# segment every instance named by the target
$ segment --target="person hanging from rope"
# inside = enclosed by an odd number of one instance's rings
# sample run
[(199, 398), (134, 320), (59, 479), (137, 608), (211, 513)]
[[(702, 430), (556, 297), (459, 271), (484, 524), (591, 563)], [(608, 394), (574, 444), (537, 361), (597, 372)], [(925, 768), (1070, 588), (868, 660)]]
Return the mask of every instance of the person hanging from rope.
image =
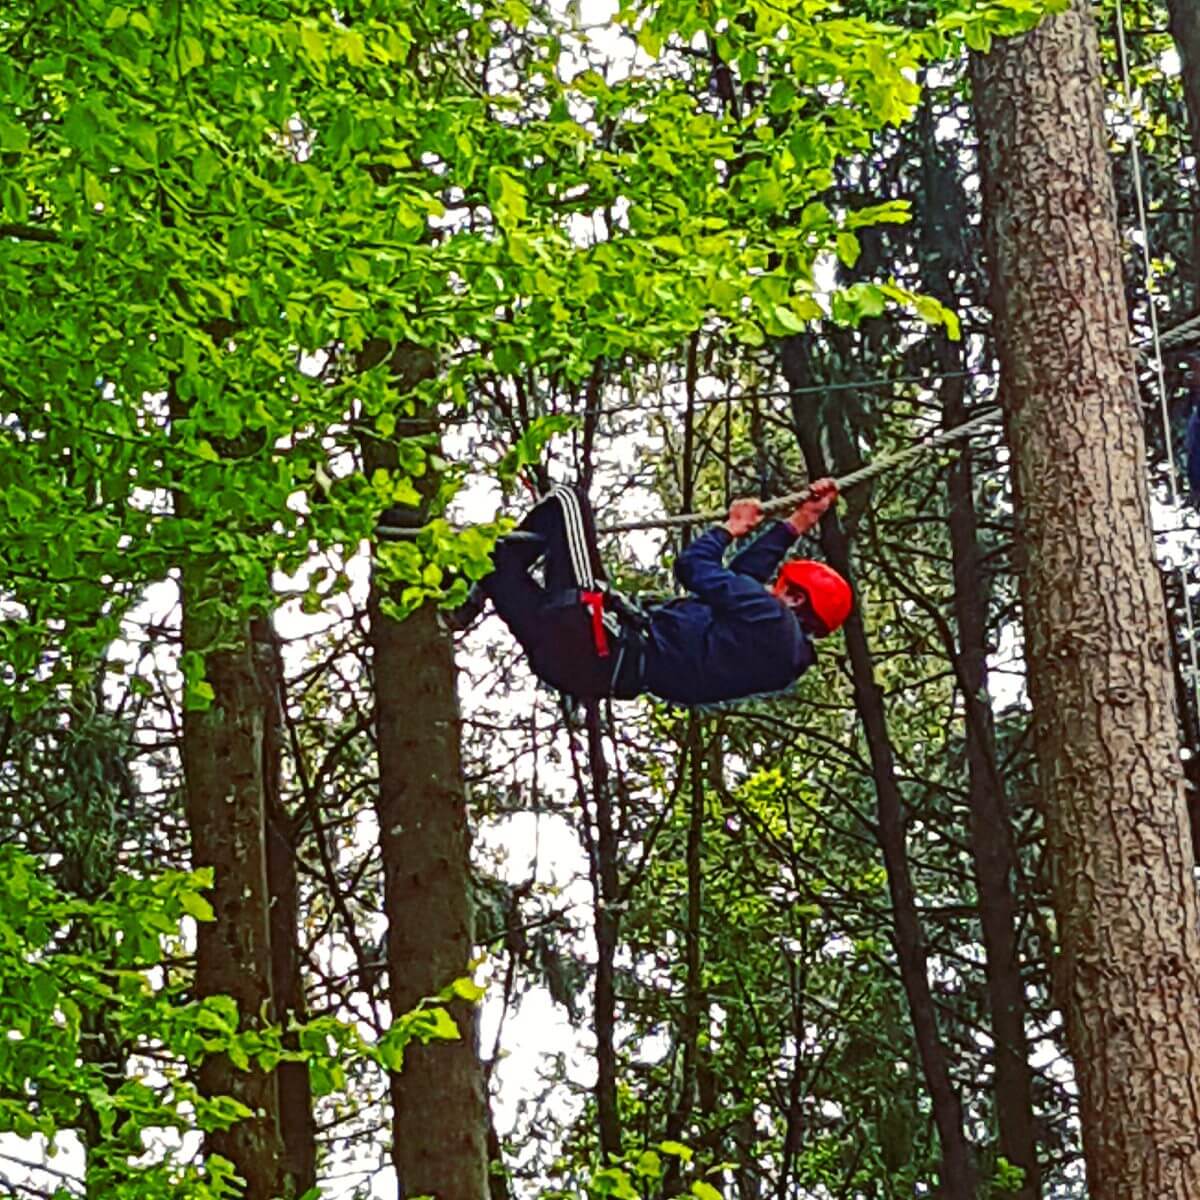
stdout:
[[(813, 528), (836, 499), (838, 488), (832, 478), (815, 481), (789, 518), (772, 525), (724, 565), (728, 545), (757, 529), (764, 517), (763, 505), (756, 499), (734, 500), (725, 521), (696, 538), (676, 560), (675, 574), (688, 596), (642, 609), (609, 588), (598, 553), (593, 517), (585, 498), (574, 488), (556, 485), (523, 519), (516, 534), (496, 543), (493, 571), (478, 584), (464, 605), (443, 614), (445, 625), (458, 632), (471, 626), (489, 600), (524, 650), (534, 674), (555, 689), (580, 699), (632, 698), (644, 692), (681, 705), (706, 705), (785, 690), (817, 660), (812, 641), (836, 631), (852, 610), (851, 588), (839, 574), (821, 562), (799, 559), (779, 566), (796, 539)], [(540, 558), (544, 564), (544, 583), (537, 582), (529, 572)]]

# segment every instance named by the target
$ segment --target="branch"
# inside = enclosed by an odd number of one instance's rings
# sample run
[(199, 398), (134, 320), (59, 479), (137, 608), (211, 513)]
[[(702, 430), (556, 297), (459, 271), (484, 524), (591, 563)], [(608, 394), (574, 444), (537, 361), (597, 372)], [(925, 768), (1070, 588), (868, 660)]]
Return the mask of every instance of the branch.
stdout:
[(20, 224), (0, 224), (0, 237), (5, 237), (23, 240), (54, 243), (60, 241), (59, 233), (43, 227)]

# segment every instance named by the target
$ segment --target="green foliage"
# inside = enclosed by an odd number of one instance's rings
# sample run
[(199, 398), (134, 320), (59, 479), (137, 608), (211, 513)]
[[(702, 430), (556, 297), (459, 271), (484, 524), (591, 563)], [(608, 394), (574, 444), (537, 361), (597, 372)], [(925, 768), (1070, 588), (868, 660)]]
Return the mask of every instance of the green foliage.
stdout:
[[(720, 1163), (703, 1169), (695, 1161), (695, 1153), (690, 1147), (670, 1138), (640, 1150), (628, 1153), (619, 1161), (606, 1166), (594, 1166), (582, 1173), (577, 1185), (568, 1191), (554, 1189), (540, 1192), (541, 1200), (572, 1200), (610, 1198), (614, 1200), (676, 1200), (684, 1195), (699, 1200), (722, 1200), (722, 1192), (708, 1180), (738, 1167), (733, 1163)], [(684, 1191), (665, 1190), (671, 1160), (701, 1177), (691, 1179)]]
[[(306, 1061), (317, 1097), (347, 1089), (347, 1069), (362, 1061), (388, 1071), (401, 1070), (406, 1045), (458, 1038), (457, 1028), (443, 1007), (434, 1001), (396, 1019), (379, 1042), (366, 1042), (356, 1027), (333, 1017), (318, 1017), (294, 1029), (299, 1049), (285, 1048), (283, 1030), (274, 1026), (242, 1027), (234, 1000), (223, 995), (188, 1000), (189, 984), (164, 965), (184, 947), (184, 919), (211, 920), (213, 914), (202, 892), (211, 882), (211, 871), (166, 872), (152, 878), (119, 877), (106, 896), (92, 901), (71, 897), (55, 888), (33, 858), (9, 846), (0, 850), (0, 1134), (44, 1139), (52, 1151), (61, 1135), (94, 1114), (100, 1138), (89, 1152), (88, 1183), (119, 1200), (213, 1200), (240, 1195), (229, 1164), (212, 1155), (200, 1164), (177, 1151), (163, 1150), (143, 1160), (148, 1144), (163, 1146), (163, 1131), (222, 1130), (251, 1114), (229, 1097), (202, 1095), (191, 1081), (191, 1070), (210, 1055), (227, 1054), (236, 1067), (272, 1070), (283, 1061)], [(124, 1079), (114, 1080), (85, 1044), (100, 1014), (125, 1048), (133, 1068)], [(63, 947), (65, 932), (87, 929), (91, 954)], [(477, 1000), (480, 992), (470, 980), (459, 980), (443, 996)]]
[[(904, 219), (898, 201), (836, 213), (823, 200), (836, 161), (864, 149), (873, 130), (907, 119), (919, 93), (915, 72), (959, 43), (1025, 27), (1041, 12), (1027, 0), (1002, 0), (942, 16), (921, 31), (812, 6), (629, 4), (618, 18), (651, 56), (700, 37), (747, 82), (772, 79), (760, 102), (740, 114), (710, 107), (658, 69), (614, 79), (572, 70), (562, 53), (564, 31), (512, 3), (500, 10), (524, 67), (489, 93), (477, 82), (500, 37), (492, 8), (373, 0), (342, 16), (291, 0), (264, 6), (244, 0), (158, 0), (138, 7), (94, 0), (69, 8), (17, 0), (0, 15), (0, 153), (3, 157), (0, 372), (6, 381), (0, 430), (0, 528), (20, 612), (0, 630), (0, 653), (14, 672), (0, 686), (20, 697), (38, 689), (77, 649), (107, 645), (141, 586), (194, 559), (231, 586), (218, 607), (235, 613), (271, 605), (271, 568), (295, 571), (315, 548), (358, 546), (388, 504), (414, 501), (431, 448), (401, 437), (401, 470), (370, 480), (344, 466), (363, 436), (393, 439), (417, 411), (464, 408), (481, 383), (513, 376), (582, 381), (598, 360), (655, 358), (710, 321), (751, 347), (826, 315), (853, 324), (895, 302), (954, 328), (950, 311), (886, 281), (822, 295), (813, 273), (822, 254), (853, 262), (864, 223)], [(370, 345), (414, 344), (436, 356), (438, 370), (424, 382), (398, 381)], [(494, 469), (502, 480), (535, 458), (560, 418), (522, 430)], [(437, 590), (439, 578), (394, 557), (401, 613)], [(453, 552), (445, 535), (421, 543), (421, 564), (480, 566), (480, 551)], [(211, 702), (201, 673), (186, 673), (187, 704)], [(451, 468), (432, 508), (439, 516), (459, 475)]]

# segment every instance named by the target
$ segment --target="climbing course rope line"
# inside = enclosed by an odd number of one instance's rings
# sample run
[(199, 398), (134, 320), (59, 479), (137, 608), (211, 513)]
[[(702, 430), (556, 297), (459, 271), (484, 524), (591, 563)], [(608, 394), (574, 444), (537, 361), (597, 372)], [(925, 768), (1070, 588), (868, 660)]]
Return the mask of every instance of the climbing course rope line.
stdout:
[[(883, 456), (836, 480), (839, 492), (917, 458), (927, 452), (969, 437), (997, 419), (1000, 408), (993, 404), (973, 418), (956, 427), (929, 435), (913, 445), (890, 455)], [(668, 528), (719, 521), (727, 515), (723, 509), (618, 523), (600, 527), (597, 532), (603, 534), (660, 528)], [(764, 513), (772, 515), (794, 508), (811, 494), (805, 489), (764, 502)]]
[[(1115, 13), (1118, 51), (1125, 105), (1131, 129), (1131, 153), (1132, 175), (1138, 220), (1140, 225), (1142, 266), (1150, 319), (1152, 356), (1156, 385), (1159, 397), (1165, 452), (1167, 456), (1169, 489), (1172, 507), (1179, 509), (1178, 466), (1171, 429), (1162, 355), (1162, 345), (1182, 340), (1192, 326), (1200, 326), (1200, 316), (1188, 320), (1161, 335), (1158, 326), (1149, 232), (1135, 117), (1134, 97), (1128, 62), (1122, 0), (1116, 0)], [(1200, 669), (1191, 599), (1182, 562), (1177, 570), (1185, 610), (1193, 686), (1198, 716), (1200, 716)]]
[[(996, 420), (1000, 412), (999, 406), (992, 403), (973, 418), (953, 428), (933, 433), (901, 451), (880, 457), (836, 480), (840, 492), (915, 459), (928, 452), (969, 437)], [(726, 516), (726, 509), (698, 512), (624, 522), (598, 527), (597, 534), (607, 534), (661, 528), (669, 528), (720, 521)], [(764, 511), (768, 516), (796, 507), (808, 496), (810, 491), (806, 488), (765, 502)], [(376, 529), (386, 540), (406, 539), (419, 535), (426, 527), (395, 526), (382, 523)], [(507, 536), (520, 537), (520, 532)]]
[[(1200, 334), (1200, 313), (1163, 332), (1159, 337), (1159, 345), (1169, 347)], [(1140, 176), (1138, 182), (1138, 189), (1140, 192)]]

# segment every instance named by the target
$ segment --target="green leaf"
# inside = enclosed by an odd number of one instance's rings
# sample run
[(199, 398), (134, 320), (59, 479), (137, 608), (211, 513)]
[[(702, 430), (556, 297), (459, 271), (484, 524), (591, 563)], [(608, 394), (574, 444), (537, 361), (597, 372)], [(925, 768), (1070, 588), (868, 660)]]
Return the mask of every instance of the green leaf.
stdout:
[(205, 680), (199, 680), (186, 684), (183, 702), (186, 710), (193, 711), (205, 711), (211, 707), (215, 697), (215, 692), (211, 684)]
[(469, 977), (462, 977), (455, 980), (447, 990), (450, 994), (447, 998), (460, 998), (471, 1003), (476, 1003), (483, 998), (487, 991), (486, 987), (479, 984)]
[(489, 173), (487, 190), (488, 200), (497, 221), (501, 228), (507, 230), (514, 229), (526, 220), (527, 212), (527, 198), (524, 186), (507, 167), (494, 167)]
[(0, 151), (23, 151), (29, 146), (29, 135), (27, 129), (0, 116)]
[(661, 1156), (653, 1150), (647, 1149), (640, 1154), (635, 1164), (634, 1169), (636, 1173), (644, 1178), (657, 1180), (661, 1178), (663, 1173), (663, 1166)]
[(639, 29), (636, 36), (637, 45), (652, 59), (657, 59), (663, 47), (663, 37), (646, 21)]
[(180, 895), (180, 901), (183, 911), (198, 921), (209, 922), (215, 919), (213, 908), (207, 899), (195, 892), (185, 891)]
[(848, 267), (853, 267), (858, 260), (861, 252), (860, 241), (856, 235), (847, 231), (842, 231), (837, 234), (836, 245), (837, 256), (842, 263)]
[(701, 1200), (724, 1200), (720, 1192), (713, 1186), (703, 1181), (694, 1181), (691, 1186), (691, 1194)]
[(771, 312), (773, 319), (785, 332), (792, 333), (804, 331), (805, 325), (788, 305), (779, 304), (772, 307)]
[(687, 1146), (675, 1140), (667, 1140), (657, 1143), (657, 1149), (664, 1153), (678, 1158), (685, 1163), (690, 1163), (695, 1153)]
[(196, 38), (190, 35), (184, 35), (179, 41), (177, 50), (179, 58), (181, 73), (185, 75), (204, 64), (205, 58), (205, 51), (201, 42)]

